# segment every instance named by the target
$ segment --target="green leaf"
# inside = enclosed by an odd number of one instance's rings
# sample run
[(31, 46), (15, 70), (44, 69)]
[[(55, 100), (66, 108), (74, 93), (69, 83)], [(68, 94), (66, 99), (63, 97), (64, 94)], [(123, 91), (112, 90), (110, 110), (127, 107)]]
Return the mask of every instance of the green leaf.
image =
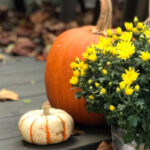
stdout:
[(27, 99), (23, 99), (22, 102), (26, 104), (30, 104), (32, 101), (33, 100)]
[(132, 132), (127, 132), (123, 137), (125, 143), (129, 143), (133, 141), (134, 137), (135, 137)]
[(76, 92), (75, 97), (76, 99), (80, 99), (82, 95), (82, 92)]
[(144, 104), (144, 100), (142, 99), (137, 99), (139, 100), (135, 101), (136, 106), (143, 106)]
[(124, 110), (126, 106), (124, 105), (119, 104), (117, 108), (121, 111)]
[(128, 117), (129, 125), (132, 127), (136, 127), (138, 123), (138, 121), (141, 119), (139, 117), (135, 115), (130, 115), (132, 116)]

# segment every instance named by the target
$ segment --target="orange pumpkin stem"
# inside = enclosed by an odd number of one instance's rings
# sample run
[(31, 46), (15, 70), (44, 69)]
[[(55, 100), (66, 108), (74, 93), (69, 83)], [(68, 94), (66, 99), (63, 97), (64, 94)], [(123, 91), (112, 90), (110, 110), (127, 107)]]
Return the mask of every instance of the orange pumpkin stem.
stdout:
[(44, 116), (48, 116), (50, 114), (49, 109), (51, 108), (47, 107), (44, 107), (43, 110), (43, 114)]
[(100, 0), (101, 10), (100, 8), (101, 12), (100, 10), (100, 16), (98, 20), (97, 24), (95, 28), (93, 28), (93, 33), (98, 34), (102, 34), (106, 35), (106, 31), (108, 28), (112, 28), (112, 5), (111, 0)]

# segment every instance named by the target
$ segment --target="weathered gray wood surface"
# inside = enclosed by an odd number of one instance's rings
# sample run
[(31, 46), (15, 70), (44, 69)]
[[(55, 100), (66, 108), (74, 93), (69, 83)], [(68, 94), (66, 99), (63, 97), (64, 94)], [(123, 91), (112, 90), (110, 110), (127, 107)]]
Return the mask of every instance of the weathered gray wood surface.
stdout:
[[(32, 109), (40, 109), (43, 102), (47, 99), (44, 84), (44, 75), (45, 63), (43, 62), (37, 61), (33, 58), (16, 57), (18, 58), (13, 57), (8, 59), (4, 63), (0, 62), (0, 89), (6, 88), (6, 89), (14, 91), (18, 93), (20, 98), (19, 101), (8, 101), (0, 102), (0, 150), (40, 150), (49, 149), (54, 150), (58, 149), (63, 150), (92, 150), (96, 149), (98, 143), (103, 140), (110, 139), (110, 132), (108, 128), (98, 127), (89, 127), (75, 125), (80, 129), (85, 131), (85, 134), (76, 136), (72, 136), (69, 140), (63, 143), (55, 145), (41, 146), (34, 145), (24, 142), (19, 134), (18, 127), (18, 122), (21, 115), (26, 112)], [(29, 104), (23, 103), (23, 99), (30, 99), (31, 103)]]

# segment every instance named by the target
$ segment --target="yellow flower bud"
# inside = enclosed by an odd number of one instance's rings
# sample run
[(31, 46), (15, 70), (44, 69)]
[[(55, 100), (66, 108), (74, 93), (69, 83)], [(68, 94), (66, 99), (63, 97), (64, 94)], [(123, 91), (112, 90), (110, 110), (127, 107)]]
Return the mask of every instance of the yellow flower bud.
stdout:
[(139, 92), (138, 91), (140, 90), (140, 86), (138, 84), (134, 87), (135, 91)]
[(109, 62), (108, 60), (107, 65), (110, 66), (111, 64), (110, 60)]
[(109, 82), (108, 85), (111, 86), (112, 86), (112, 82)]
[(89, 95), (89, 99), (90, 99), (94, 100), (94, 96), (93, 95)]
[(117, 35), (121, 35), (122, 34), (122, 30), (119, 26), (117, 29), (116, 27), (116, 33)]
[(105, 94), (107, 92), (105, 88), (103, 88), (100, 90), (100, 94)]
[(107, 35), (108, 37), (112, 37), (113, 33), (111, 29), (108, 29), (107, 31)]
[(76, 62), (79, 62), (80, 60), (77, 56), (76, 58)]
[(120, 92), (120, 88), (118, 86), (116, 89), (117, 94), (118, 93)]
[(134, 18), (134, 23), (137, 23), (138, 21), (138, 17), (136, 15)]
[(95, 85), (97, 87), (99, 87), (100, 84), (96, 82)]
[(94, 88), (91, 86), (88, 88), (91, 90)]
[(102, 74), (105, 75), (107, 74), (107, 70), (106, 69), (102, 69)]
[(92, 82), (91, 78), (90, 80), (89, 78), (88, 83), (91, 84)]
[(110, 111), (114, 111), (115, 109), (114, 105), (110, 105), (109, 107)]

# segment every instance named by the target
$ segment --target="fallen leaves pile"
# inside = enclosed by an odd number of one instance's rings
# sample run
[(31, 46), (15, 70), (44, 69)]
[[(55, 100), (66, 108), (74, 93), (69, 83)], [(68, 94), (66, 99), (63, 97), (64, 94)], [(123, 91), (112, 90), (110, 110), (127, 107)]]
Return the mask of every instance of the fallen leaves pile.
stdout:
[[(60, 10), (59, 6), (55, 7), (49, 2), (42, 1), (44, 2), (39, 5), (37, 2), (31, 4), (28, 9), (32, 11), (26, 14), (28, 15), (21, 13), (14, 10), (9, 10), (5, 7), (4, 6), (0, 6), (0, 46), (6, 54), (10, 54), (22, 56), (26, 56), (35, 57), (39, 60), (46, 60), (46, 58), (52, 44), (58, 35), (64, 31), (68, 29), (73, 28), (87, 24), (91, 24), (93, 18), (92, 17), (93, 13), (90, 13), (94, 10), (89, 10), (85, 13), (79, 11), (77, 16), (74, 21), (68, 22), (69, 23), (64, 23), (60, 21)], [(83, 16), (85, 17), (80, 17)], [(85, 18), (87, 19), (82, 19)]]
[[(4, 6), (0, 6), (0, 46), (6, 54), (24, 56), (34, 57), (39, 60), (46, 60), (47, 56), (48, 53), (53, 42), (55, 41), (56, 37), (64, 31), (69, 29), (72, 28), (80, 27), (80, 26), (92, 24), (93, 19), (94, 15), (94, 8), (92, 9), (87, 9), (86, 12), (81, 11), (81, 7), (78, 6), (76, 12), (75, 18), (74, 20), (67, 23), (64, 23), (60, 21), (60, 6), (55, 6), (50, 3), (51, 2), (45, 1), (43, 0), (40, 4), (36, 1), (28, 6), (28, 10), (30, 10), (27, 14), (21, 13), (14, 10), (9, 10), (5, 7)], [(116, 24), (118, 19), (118, 14), (121, 14), (121, 9), (118, 9), (119, 5), (117, 5), (117, 0), (113, 0), (114, 11), (113, 20), (113, 24), (117, 25)], [(123, 16), (119, 16), (120, 18)]]

